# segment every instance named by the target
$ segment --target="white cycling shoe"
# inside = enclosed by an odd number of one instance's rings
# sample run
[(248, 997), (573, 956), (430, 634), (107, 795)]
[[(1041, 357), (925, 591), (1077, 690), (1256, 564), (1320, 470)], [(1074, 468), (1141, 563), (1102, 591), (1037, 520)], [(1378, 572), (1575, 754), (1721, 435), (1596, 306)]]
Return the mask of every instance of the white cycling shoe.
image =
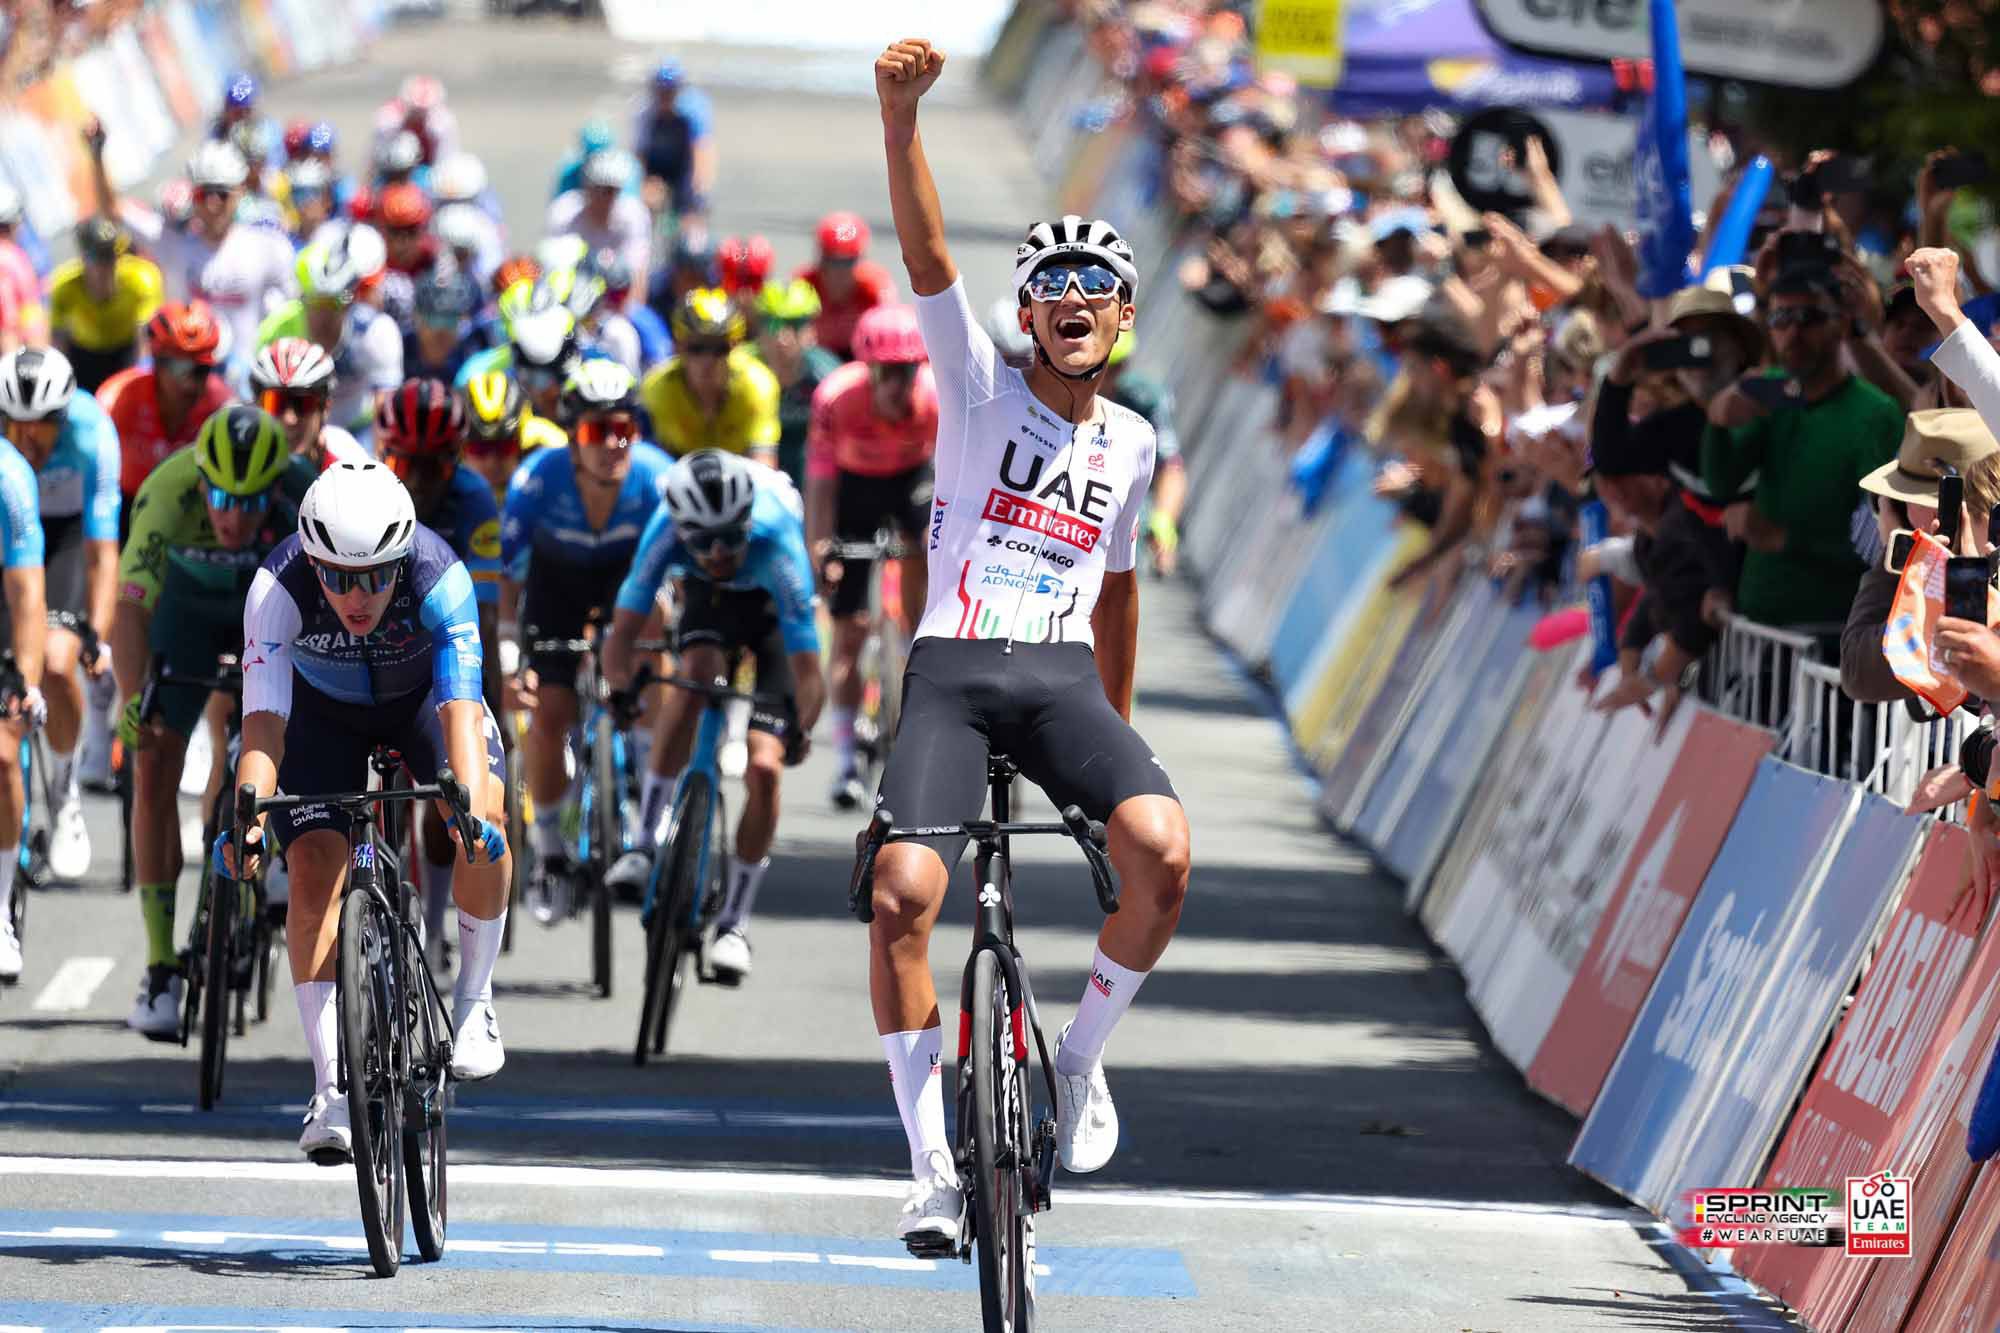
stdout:
[[(0, 984), (12, 985), (17, 983), (23, 970), (24, 962), (22, 946), (10, 921), (0, 918)], [(23, 891), (17, 887), (16, 892)]]
[(718, 982), (727, 985), (736, 985), (749, 975), (752, 966), (751, 953), (746, 934), (739, 928), (731, 928), (720, 932), (715, 936), (707, 952), (707, 961)]
[(352, 1154), (348, 1097), (334, 1088), (326, 1088), (315, 1094), (309, 1103), (299, 1144), (303, 1153), (317, 1164), (324, 1166), (340, 1165), (350, 1161)]
[(72, 796), (59, 806), (54, 815), (48, 852), (49, 869), (52, 878), (58, 881), (71, 882), (79, 880), (88, 873), (91, 861), (91, 845), (80, 800)]
[(941, 1150), (933, 1150), (926, 1154), (923, 1168), (909, 1190), (900, 1212), (897, 1234), (913, 1252), (925, 1257), (935, 1257), (957, 1247), (965, 1198), (949, 1155)]
[(1101, 1169), (1115, 1153), (1119, 1132), (1118, 1119), (1100, 1059), (1086, 1074), (1068, 1075), (1061, 1073), (1061, 1046), (1071, 1027), (1066, 1024), (1058, 1041), (1055, 1082), (1058, 1101), (1057, 1150), (1062, 1169), (1073, 1174), (1087, 1174)]
[(138, 990), (134, 1005), (127, 1021), (128, 1027), (153, 1040), (165, 1042), (179, 1040), (181, 1007), (186, 982), (176, 965), (148, 966)]
[(635, 849), (622, 853), (605, 875), (605, 884), (610, 891), (622, 901), (633, 902), (639, 901), (651, 876), (653, 863), (652, 858), (643, 850)]
[(490, 1001), (478, 1001), (469, 1005), (454, 1024), (451, 1076), (459, 1082), (473, 1082), (490, 1078), (504, 1066), (505, 1058), (494, 1007)]
[(201, 797), (205, 791), (213, 759), (213, 744), (207, 724), (205, 719), (198, 721), (188, 740), (178, 791), (182, 796)]

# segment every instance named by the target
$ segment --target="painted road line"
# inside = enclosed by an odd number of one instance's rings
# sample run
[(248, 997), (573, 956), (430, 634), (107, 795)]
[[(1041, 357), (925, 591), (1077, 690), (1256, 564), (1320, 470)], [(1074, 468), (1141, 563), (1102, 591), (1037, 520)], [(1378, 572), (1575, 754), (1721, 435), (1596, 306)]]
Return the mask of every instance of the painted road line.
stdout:
[(233, 1333), (338, 1333), (362, 1327), (378, 1333), (432, 1333), (437, 1330), (481, 1330), (485, 1333), (537, 1333), (541, 1330), (586, 1330), (605, 1333), (826, 1333), (805, 1328), (721, 1323), (708, 1319), (688, 1323), (651, 1318), (642, 1322), (613, 1318), (536, 1314), (518, 1311), (489, 1315), (410, 1311), (299, 1309), (283, 1307), (96, 1304), (32, 1301), (0, 1305), (0, 1319), (29, 1319), (32, 1323), (0, 1325), (0, 1333), (196, 1333), (206, 1330)]
[(77, 1012), (87, 1009), (94, 993), (116, 966), (114, 958), (99, 956), (78, 956), (66, 959), (33, 1001), (32, 1009), (42, 1012)]
[[(901, 1244), (843, 1237), (678, 1230), (579, 1228), (459, 1223), (450, 1230), (443, 1266), (466, 1269), (575, 1272), (685, 1278), (721, 1277), (797, 1283), (975, 1292), (978, 1278), (970, 1264), (911, 1257)], [(348, 1258), (365, 1250), (366, 1242), (353, 1223), (251, 1216), (189, 1216), (128, 1213), (18, 1212), (0, 1215), (0, 1257), (16, 1250), (82, 1256), (99, 1247), (173, 1255), (258, 1254), (305, 1261), (330, 1251)], [(1132, 1299), (1193, 1299), (1199, 1294), (1178, 1251), (1161, 1247), (1040, 1246), (1036, 1258), (1041, 1291), (1054, 1295)]]
[[(1308, 1193), (1201, 1191), (1067, 1187), (1059, 1179), (1055, 1196), (1058, 1206), (1149, 1208), (1182, 1211), (1255, 1211), (1355, 1215), (1390, 1213), (1488, 1222), (1497, 1227), (1529, 1224), (1631, 1226), (1654, 1220), (1641, 1210), (1582, 1203), (1566, 1205)], [(450, 1174), (453, 1185), (615, 1190), (769, 1196), (901, 1199), (908, 1190), (907, 1180), (805, 1173), (523, 1165), (453, 1161)], [(0, 1155), (0, 1175), (332, 1184), (333, 1175), (304, 1161), (122, 1159)]]

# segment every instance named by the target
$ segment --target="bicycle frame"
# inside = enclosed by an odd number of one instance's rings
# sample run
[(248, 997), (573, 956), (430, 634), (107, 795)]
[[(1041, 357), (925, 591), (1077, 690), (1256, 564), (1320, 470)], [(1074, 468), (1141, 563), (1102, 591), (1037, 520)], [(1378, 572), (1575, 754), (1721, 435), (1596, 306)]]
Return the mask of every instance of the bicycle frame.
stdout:
[[(697, 722), (697, 729), (688, 764), (677, 783), (667, 834), (661, 846), (670, 846), (679, 830), (685, 813), (689, 776), (698, 773), (707, 776), (711, 793), (719, 797), (721, 779), (719, 758), (727, 723), (726, 713), (720, 702), (711, 697), (705, 703)], [(708, 825), (702, 831), (697, 864), (697, 884), (709, 883), (710, 859), (714, 853), (716, 820), (723, 817), (721, 800), (711, 801)], [(649, 878), (642, 914), (650, 918), (662, 875), (658, 868), (666, 859), (662, 856), (656, 863), (656, 871)], [(681, 923), (682, 928), (692, 933), (698, 926), (704, 906), (699, 894), (690, 898), (688, 918)]]

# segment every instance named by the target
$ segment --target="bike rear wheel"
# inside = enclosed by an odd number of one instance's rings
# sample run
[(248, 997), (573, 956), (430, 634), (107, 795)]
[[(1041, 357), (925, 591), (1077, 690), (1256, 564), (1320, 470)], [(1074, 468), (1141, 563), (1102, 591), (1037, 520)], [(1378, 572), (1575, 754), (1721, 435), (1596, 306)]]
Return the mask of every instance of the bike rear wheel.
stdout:
[(672, 1014), (680, 990), (685, 923), (691, 901), (703, 890), (699, 880), (702, 847), (711, 819), (712, 793), (706, 773), (691, 773), (684, 779), (686, 795), (673, 836), (655, 871), (656, 889), (648, 932), (648, 965), (635, 1063), (643, 1065), (649, 1055), (663, 1055)]
[(1027, 1150), (1023, 1114), (1023, 1065), (1013, 1023), (1018, 1002), (1009, 995), (1006, 981), (991, 951), (981, 951), (974, 961), (969, 1078), (971, 1115), (960, 1119), (972, 1132), (975, 1178), (968, 1184), (986, 1333), (1025, 1333), (1033, 1324), (1033, 1235), (1021, 1178)]
[(203, 955), (200, 965), (204, 976), (205, 1005), (201, 1010), (201, 1034), (199, 1068), (199, 1107), (209, 1111), (221, 1097), (231, 1016), (232, 944), (236, 920), (234, 883), (218, 878), (211, 869), (204, 874), (201, 893), (207, 916)]
[(592, 978), (601, 998), (609, 998), (612, 992), (612, 907), (607, 875), (623, 850), (620, 812), (621, 794), (617, 780), (614, 747), (616, 737), (610, 712), (601, 709), (595, 723), (593, 742), (593, 823), (591, 831), (596, 872), (590, 885), (592, 922)]
[[(406, 998), (411, 1046), (411, 1082), (404, 1102), (403, 1161), (411, 1226), (420, 1258), (433, 1263), (443, 1256), (446, 1242), (447, 1202), (446, 1122), (448, 1071), (446, 1044), (449, 1036), (444, 1017), (431, 985), (422, 976), (411, 976)], [(412, 957), (412, 968), (428, 968), (423, 960)]]
[(351, 884), (341, 905), (338, 963), (341, 1064), (349, 1103), (352, 1149), (367, 1248), (375, 1271), (382, 1277), (394, 1276), (400, 1265), (404, 1220), (402, 1157), (401, 1015), (390, 961), (396, 922), (383, 910), (373, 893)]

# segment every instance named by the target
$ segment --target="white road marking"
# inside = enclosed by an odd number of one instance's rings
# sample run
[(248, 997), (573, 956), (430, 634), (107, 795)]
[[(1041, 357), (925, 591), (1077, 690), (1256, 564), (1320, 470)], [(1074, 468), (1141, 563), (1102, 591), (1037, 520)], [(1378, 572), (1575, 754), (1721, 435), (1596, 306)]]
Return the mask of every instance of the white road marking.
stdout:
[(112, 957), (92, 956), (75, 956), (65, 960), (34, 1000), (32, 1009), (42, 1012), (78, 1012), (87, 1009), (93, 994), (114, 969), (115, 961)]
[[(1589, 1204), (1562, 1205), (1335, 1194), (1085, 1188), (1057, 1188), (1056, 1202), (1063, 1207), (1092, 1206), (1191, 1211), (1257, 1211), (1374, 1216), (1386, 1212), (1515, 1226), (1525, 1222), (1629, 1227), (1655, 1220), (1639, 1210)], [(464, 1163), (451, 1167), (453, 1185), (596, 1189), (789, 1197), (901, 1198), (909, 1187), (900, 1180), (798, 1173)], [(352, 1183), (307, 1162), (213, 1160), (69, 1158), (0, 1155), (0, 1176), (27, 1176), (319, 1183), (351, 1194)]]

